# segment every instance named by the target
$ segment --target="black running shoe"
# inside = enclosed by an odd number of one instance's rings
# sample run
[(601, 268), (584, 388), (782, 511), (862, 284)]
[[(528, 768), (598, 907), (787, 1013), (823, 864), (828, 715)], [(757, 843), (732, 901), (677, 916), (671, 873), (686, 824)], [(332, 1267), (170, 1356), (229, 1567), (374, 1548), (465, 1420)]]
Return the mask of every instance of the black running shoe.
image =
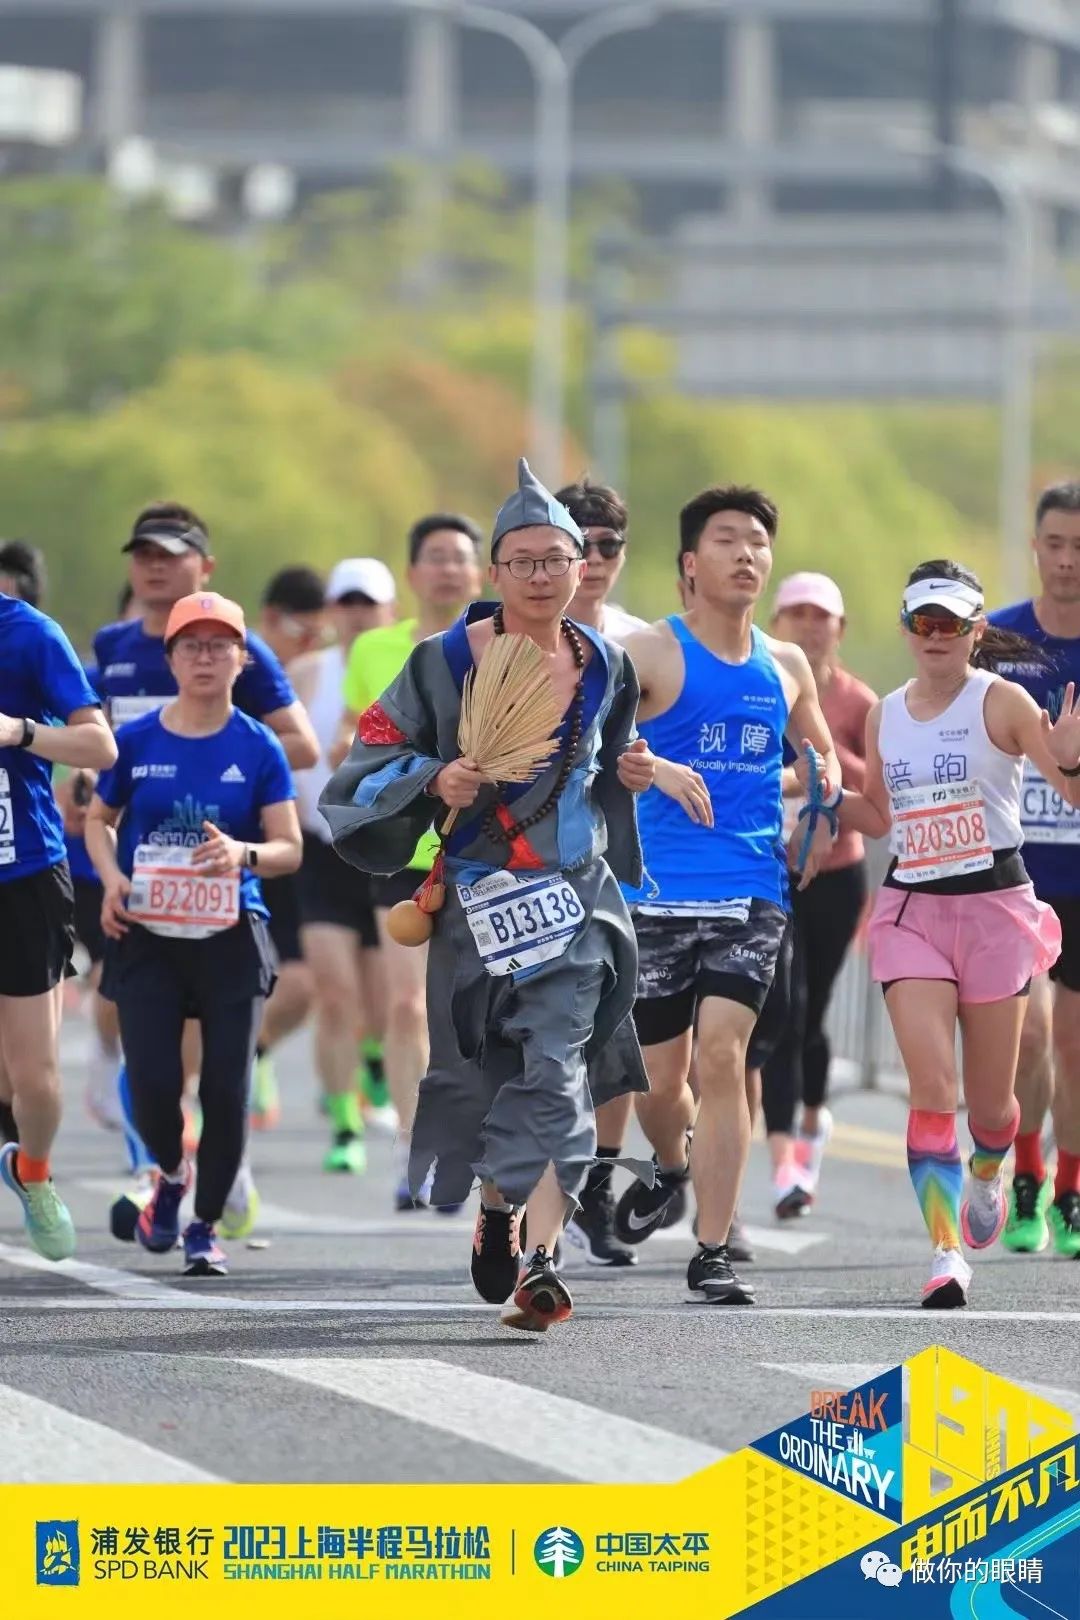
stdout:
[(582, 1254), (589, 1264), (613, 1267), (624, 1267), (636, 1264), (637, 1255), (614, 1240), (615, 1201), (611, 1184), (612, 1168), (610, 1162), (601, 1162), (591, 1169), (580, 1199), (580, 1207), (565, 1229), (564, 1235), (567, 1243)]
[(652, 1189), (635, 1180), (616, 1204), (614, 1223), (615, 1236), (622, 1242), (634, 1245), (641, 1243), (653, 1232), (663, 1225), (663, 1216), (673, 1200), (681, 1196), (685, 1204), (685, 1191), (689, 1176), (689, 1165), (679, 1171), (665, 1171), (657, 1169)]
[(725, 1304), (754, 1304), (754, 1286), (740, 1280), (734, 1272), (728, 1247), (723, 1245), (707, 1248), (702, 1244), (689, 1263), (687, 1275), (687, 1286), (693, 1293), (702, 1294), (707, 1301)]
[(9, 1103), (0, 1101), (0, 1145), (8, 1143), (18, 1143), (19, 1137), (18, 1128), (12, 1107)]
[(675, 1226), (685, 1219), (688, 1203), (686, 1184), (681, 1184), (663, 1211), (659, 1224), (660, 1229), (665, 1229)]
[(510, 1297), (517, 1281), (521, 1260), (518, 1231), (519, 1215), (517, 1210), (488, 1209), (481, 1205), (475, 1226), (470, 1269), (473, 1284), (482, 1299), (493, 1304), (502, 1304)]
[(542, 1244), (536, 1250), (522, 1273), (512, 1299), (501, 1314), (501, 1320), (507, 1326), (524, 1331), (545, 1332), (550, 1326), (567, 1320), (572, 1312), (572, 1297), (557, 1273), (553, 1259)]

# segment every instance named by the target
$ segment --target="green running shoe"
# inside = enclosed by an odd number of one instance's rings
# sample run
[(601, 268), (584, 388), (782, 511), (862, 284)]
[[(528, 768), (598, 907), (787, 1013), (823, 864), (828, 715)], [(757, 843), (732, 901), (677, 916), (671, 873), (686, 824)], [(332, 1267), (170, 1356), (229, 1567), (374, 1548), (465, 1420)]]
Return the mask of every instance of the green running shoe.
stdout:
[(75, 1231), (69, 1211), (58, 1195), (52, 1180), (25, 1184), (20, 1181), (16, 1171), (17, 1145), (9, 1142), (0, 1152), (0, 1178), (23, 1204), (25, 1228), (31, 1244), (45, 1259), (61, 1261), (71, 1257), (76, 1249)]
[(1030, 1173), (1015, 1174), (1009, 1196), (1009, 1211), (1000, 1241), (1008, 1250), (1018, 1253), (1040, 1253), (1048, 1246), (1047, 1211), (1052, 1197), (1052, 1182), (1047, 1174), (1040, 1184)]
[(336, 1134), (332, 1144), (323, 1161), (323, 1169), (328, 1172), (362, 1174), (366, 1171), (366, 1150), (363, 1137), (346, 1131), (341, 1131)]
[(1080, 1257), (1080, 1193), (1070, 1189), (1059, 1196), (1049, 1207), (1047, 1216), (1055, 1250), (1058, 1254), (1072, 1258)]
[(280, 1120), (280, 1096), (273, 1062), (268, 1053), (256, 1058), (253, 1065), (251, 1095), (251, 1125), (254, 1130), (267, 1130), (275, 1128)]

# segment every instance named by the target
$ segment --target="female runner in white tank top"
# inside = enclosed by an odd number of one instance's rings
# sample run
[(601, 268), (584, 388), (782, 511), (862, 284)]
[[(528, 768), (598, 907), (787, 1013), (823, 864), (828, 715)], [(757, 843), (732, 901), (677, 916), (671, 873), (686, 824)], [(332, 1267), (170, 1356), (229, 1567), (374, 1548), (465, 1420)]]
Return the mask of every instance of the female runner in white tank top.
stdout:
[[(911, 1085), (907, 1139), (909, 1170), (934, 1247), (931, 1276), (923, 1291), (923, 1306), (948, 1309), (965, 1304), (972, 1273), (961, 1253), (961, 1236), (972, 1250), (990, 1246), (1007, 1218), (1002, 1168), (1020, 1122), (1014, 1083), (1026, 991), (1031, 977), (1052, 965), (1060, 951), (1060, 926), (1052, 910), (1037, 900), (1019, 854), (1022, 757), (1029, 756), (1064, 799), (1080, 805), (1080, 711), (1068, 686), (1060, 718), (1053, 724), (1023, 688), (992, 673), (995, 659), (1040, 656), (1027, 642), (987, 624), (978, 577), (958, 564), (938, 560), (913, 571), (904, 594), (901, 623), (916, 669), (915, 678), (877, 703), (868, 716), (865, 792), (844, 796), (841, 823), (876, 838), (891, 832), (892, 863), (873, 910), (868, 937), (873, 977), (883, 984), (886, 1004)], [(962, 1036), (964, 1088), (973, 1147), (966, 1190), (956, 1132), (958, 1094), (954, 1044), (957, 1022)]]

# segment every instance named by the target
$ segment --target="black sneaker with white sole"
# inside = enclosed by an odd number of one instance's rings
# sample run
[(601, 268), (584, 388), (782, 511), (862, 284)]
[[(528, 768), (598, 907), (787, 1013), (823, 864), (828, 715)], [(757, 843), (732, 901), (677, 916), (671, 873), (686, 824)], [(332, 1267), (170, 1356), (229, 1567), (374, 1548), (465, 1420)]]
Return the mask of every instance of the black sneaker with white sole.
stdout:
[(704, 1296), (706, 1301), (724, 1304), (754, 1304), (754, 1286), (739, 1279), (732, 1267), (730, 1254), (726, 1245), (707, 1246), (699, 1244), (699, 1249), (688, 1264), (687, 1285), (692, 1293)]
[(621, 1242), (633, 1245), (639, 1244), (664, 1224), (664, 1216), (673, 1201), (681, 1196), (684, 1200), (690, 1172), (688, 1165), (679, 1170), (657, 1170), (652, 1188), (636, 1180), (619, 1199), (615, 1209), (614, 1228), (616, 1238)]
[(565, 1241), (591, 1264), (612, 1267), (627, 1267), (637, 1263), (637, 1254), (616, 1242), (614, 1236), (615, 1200), (611, 1184), (612, 1168), (611, 1163), (602, 1161), (591, 1169), (581, 1196), (579, 1208), (565, 1228), (564, 1235)]

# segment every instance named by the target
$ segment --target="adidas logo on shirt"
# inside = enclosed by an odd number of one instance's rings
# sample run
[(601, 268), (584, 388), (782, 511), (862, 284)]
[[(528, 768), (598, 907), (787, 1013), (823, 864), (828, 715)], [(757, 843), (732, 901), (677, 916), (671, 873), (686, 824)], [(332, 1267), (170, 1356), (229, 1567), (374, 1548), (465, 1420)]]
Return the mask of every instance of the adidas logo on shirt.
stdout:
[(222, 773), (220, 779), (224, 783), (246, 783), (246, 778), (243, 773), (237, 765), (233, 764)]

